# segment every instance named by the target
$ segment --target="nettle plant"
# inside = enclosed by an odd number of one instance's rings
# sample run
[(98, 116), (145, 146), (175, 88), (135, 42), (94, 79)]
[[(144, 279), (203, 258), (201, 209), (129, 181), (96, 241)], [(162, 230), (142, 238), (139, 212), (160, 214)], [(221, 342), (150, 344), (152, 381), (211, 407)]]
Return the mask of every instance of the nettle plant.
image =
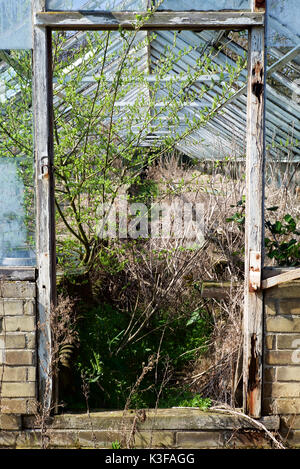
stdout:
[[(141, 27), (146, 18), (137, 18), (136, 28), (132, 31), (98, 32), (53, 32), (53, 76), (55, 169), (55, 202), (57, 210), (57, 245), (59, 262), (64, 269), (73, 268), (85, 271), (90, 270), (106, 248), (109, 241), (101, 239), (97, 228), (120, 197), (129, 198), (128, 188), (141, 185), (141, 173), (157, 159), (168, 152), (215, 116), (233, 93), (240, 75), (246, 64), (245, 58), (238, 58), (235, 67), (229, 64), (219, 65), (213, 60), (221, 51), (211, 46), (201, 55), (195, 46), (188, 46), (183, 49), (177, 44), (180, 34), (174, 32), (172, 45), (167, 45), (159, 56), (149, 58), (149, 49), (158, 35), (141, 31)], [(12, 52), (4, 57), (14, 76), (10, 86), (19, 91), (12, 98), (8, 92), (1, 103), (0, 126), (2, 134), (1, 145), (1, 156), (17, 157), (21, 154), (26, 162), (24, 177), (32, 177), (31, 67), (29, 53)], [(210, 93), (212, 105), (197, 109), (197, 113), (188, 111), (194, 103)], [(194, 66), (182, 71), (180, 64), (188, 56), (194, 58)], [(199, 83), (201, 75), (212, 75), (212, 80)], [(107, 214), (98, 209), (105, 206)], [(218, 93), (212, 92), (218, 86)]]

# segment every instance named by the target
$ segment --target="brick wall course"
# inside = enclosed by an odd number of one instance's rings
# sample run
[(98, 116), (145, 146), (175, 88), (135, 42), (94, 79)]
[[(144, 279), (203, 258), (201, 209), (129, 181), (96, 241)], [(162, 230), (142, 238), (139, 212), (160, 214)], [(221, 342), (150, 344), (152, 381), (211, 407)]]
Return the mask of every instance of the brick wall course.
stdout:
[(35, 400), (37, 395), (36, 372), (36, 288), (35, 282), (27, 281), (0, 281), (0, 400), (0, 415), (19, 415), (31, 413), (32, 404)]
[(300, 447), (300, 284), (298, 280), (293, 282), (280, 285), (265, 291), (265, 342), (264, 365), (263, 406), (264, 415), (280, 415), (281, 421), (281, 433), (284, 443), (292, 447)]
[[(8, 442), (18, 442), (22, 447), (22, 438), (13, 437), (12, 432), (16, 431), (20, 423), (19, 416), (34, 413), (37, 393), (36, 372), (37, 359), (36, 352), (36, 286), (34, 282), (11, 282), (0, 282), (0, 418), (0, 445), (8, 446)], [(279, 415), (281, 420), (281, 430), (287, 444), (300, 448), (300, 281), (278, 286), (265, 292), (265, 343), (263, 397), (263, 415)], [(194, 431), (178, 430), (165, 429), (167, 433), (163, 436), (160, 431), (156, 433), (156, 444), (165, 441), (166, 446), (192, 448), (195, 443), (199, 447), (214, 447), (224, 446), (251, 447), (249, 438), (256, 438), (254, 434), (250, 437), (248, 433), (239, 435), (234, 444), (221, 428), (213, 431), (202, 430)], [(74, 430), (73, 434), (69, 429), (68, 445), (89, 445), (89, 437), (88, 430)], [(60, 435), (66, 435), (68, 430), (54, 428), (53, 446), (60, 446)], [(137, 441), (139, 445), (146, 447), (150, 434), (146, 429)], [(103, 431), (98, 430), (97, 438), (100, 445), (103, 439), (105, 448), (108, 443)], [(256, 442), (261, 448), (264, 444), (259, 435)]]

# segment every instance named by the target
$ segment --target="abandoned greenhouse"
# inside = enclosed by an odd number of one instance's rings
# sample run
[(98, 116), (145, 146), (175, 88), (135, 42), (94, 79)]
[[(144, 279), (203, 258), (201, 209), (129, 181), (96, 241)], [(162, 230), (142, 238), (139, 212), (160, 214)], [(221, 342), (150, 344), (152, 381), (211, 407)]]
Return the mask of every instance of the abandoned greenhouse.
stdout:
[(0, 0), (0, 448), (191, 449), (281, 449), (300, 448), (300, 2), (296, 0)]

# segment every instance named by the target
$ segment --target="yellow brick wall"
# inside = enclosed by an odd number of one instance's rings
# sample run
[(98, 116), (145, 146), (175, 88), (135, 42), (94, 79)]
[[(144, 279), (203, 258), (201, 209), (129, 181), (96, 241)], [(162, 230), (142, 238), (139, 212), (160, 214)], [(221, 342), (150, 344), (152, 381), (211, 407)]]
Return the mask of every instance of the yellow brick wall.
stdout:
[[(281, 433), (287, 444), (295, 447), (300, 446), (300, 281), (293, 282), (274, 287), (265, 292), (265, 320), (264, 324), (265, 334), (264, 372), (263, 393), (263, 415), (279, 415), (281, 420)], [(36, 367), (37, 362), (36, 349), (36, 284), (31, 281), (0, 281), (0, 430), (18, 430), (21, 424), (20, 415), (32, 414), (37, 396)]]
[(279, 285), (266, 291), (265, 296), (265, 341), (263, 399), (263, 410), (265, 415), (281, 415), (281, 433), (287, 444), (294, 446), (300, 446), (300, 281), (292, 281), (294, 282)]
[(0, 417), (0, 429), (6, 429), (10, 430), (19, 425), (19, 419), (13, 415), (30, 414), (34, 405), (37, 394), (36, 371), (36, 288), (35, 282), (25, 281), (0, 281)]

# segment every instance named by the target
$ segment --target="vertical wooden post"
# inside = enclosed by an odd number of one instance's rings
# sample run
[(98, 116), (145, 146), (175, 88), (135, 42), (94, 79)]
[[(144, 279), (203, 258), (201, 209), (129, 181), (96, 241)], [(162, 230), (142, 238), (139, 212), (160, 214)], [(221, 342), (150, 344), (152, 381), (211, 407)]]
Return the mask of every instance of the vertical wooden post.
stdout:
[[(245, 234), (246, 238), (245, 249), (245, 296), (244, 319), (244, 411), (254, 418), (259, 418), (261, 414), (262, 384), (263, 322), (263, 295), (261, 289), (261, 276), (263, 264), (264, 240), (264, 175), (265, 153), (264, 123), (265, 109), (265, 32), (264, 27), (252, 27), (249, 33), (248, 76), (247, 134), (246, 186), (246, 225)], [(257, 0), (253, 0), (253, 11), (257, 11)]]
[[(35, 164), (37, 243), (37, 267), (38, 271), (37, 288), (38, 322), (39, 320), (38, 342), (39, 399), (48, 409), (51, 405), (52, 391), (51, 360), (51, 353), (52, 349), (51, 342), (50, 316), (51, 306), (55, 303), (56, 297), (55, 226), (54, 189), (53, 166), (52, 97), (51, 35), (51, 30), (33, 25), (33, 98), (34, 120), (34, 144)], [(45, 10), (45, 0), (33, 0), (33, 13)]]

